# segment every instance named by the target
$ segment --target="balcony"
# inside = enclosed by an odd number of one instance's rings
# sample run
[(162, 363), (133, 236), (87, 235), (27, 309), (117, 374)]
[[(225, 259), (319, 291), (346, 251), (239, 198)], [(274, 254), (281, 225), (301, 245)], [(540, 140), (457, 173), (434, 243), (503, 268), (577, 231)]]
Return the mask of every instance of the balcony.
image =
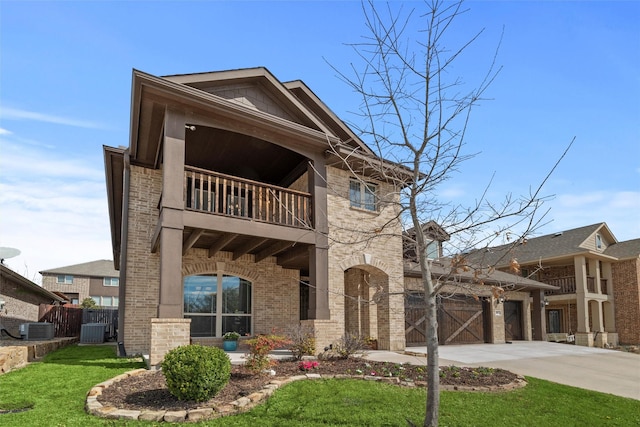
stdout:
[(546, 290), (544, 295), (557, 295), (576, 294), (576, 284), (574, 276), (569, 276), (567, 277), (562, 277), (550, 279), (546, 280), (546, 283), (555, 286), (561, 288), (557, 290)]
[[(567, 276), (558, 278), (548, 279), (544, 282), (561, 288), (558, 290), (549, 290), (545, 291), (545, 295), (563, 295), (576, 293), (576, 282), (574, 276)], [(587, 293), (596, 293), (597, 291), (596, 281), (594, 277), (587, 277)], [(602, 294), (607, 295), (607, 279), (600, 278), (600, 290)]]
[(312, 228), (311, 195), (307, 193), (206, 170), (192, 167), (185, 167), (184, 182), (185, 205), (186, 209), (210, 214), (299, 228)]

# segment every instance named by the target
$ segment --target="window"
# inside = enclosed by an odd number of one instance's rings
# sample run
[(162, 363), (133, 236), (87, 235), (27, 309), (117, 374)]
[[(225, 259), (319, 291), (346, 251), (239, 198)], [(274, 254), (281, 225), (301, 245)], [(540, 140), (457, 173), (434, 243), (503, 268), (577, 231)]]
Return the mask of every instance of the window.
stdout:
[(184, 278), (183, 310), (184, 318), (191, 318), (191, 336), (198, 337), (220, 337), (227, 332), (233, 331), (244, 335), (251, 332), (252, 310), (252, 297), (251, 282), (238, 277), (219, 274), (189, 276)]
[(104, 296), (92, 296), (89, 298), (92, 298), (95, 302), (97, 306), (107, 308), (117, 308), (119, 300), (118, 297)]
[(427, 259), (435, 259), (439, 258), (440, 254), (439, 253), (439, 245), (437, 241), (431, 241), (427, 243), (427, 249), (426, 247), (427, 255)]
[(596, 248), (598, 249), (602, 249), (602, 238), (600, 234), (596, 234), (595, 238), (596, 240)]
[(71, 275), (58, 275), (57, 278), (57, 283), (62, 284), (73, 284), (73, 276)]
[(119, 278), (111, 277), (104, 277), (103, 280), (103, 286), (119, 286)]
[(350, 180), (350, 190), (349, 195), (351, 208), (352, 207), (373, 211), (377, 210), (376, 196), (377, 194), (377, 185), (375, 184), (361, 182), (357, 180)]

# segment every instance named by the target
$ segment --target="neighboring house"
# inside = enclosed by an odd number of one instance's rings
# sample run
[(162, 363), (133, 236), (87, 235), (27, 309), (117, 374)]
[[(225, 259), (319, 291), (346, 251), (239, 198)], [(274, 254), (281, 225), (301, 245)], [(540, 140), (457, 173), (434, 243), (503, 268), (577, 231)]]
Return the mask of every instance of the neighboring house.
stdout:
[(119, 302), (119, 273), (115, 268), (112, 260), (98, 260), (90, 262), (41, 271), (43, 287), (49, 291), (63, 293), (72, 304), (81, 304), (84, 299), (92, 298), (99, 307), (110, 308), (117, 307)]
[[(442, 249), (443, 243), (449, 240), (449, 236), (436, 222), (430, 221), (423, 225), (424, 234), (429, 240), (427, 247), (427, 257), (431, 262), (431, 276), (435, 286), (439, 287), (437, 300), (438, 344), (504, 343), (516, 340), (544, 340), (544, 293), (558, 288), (526, 278), (493, 269), (483, 269), (443, 257)], [(422, 276), (412, 244), (407, 244), (415, 234), (412, 228), (405, 233), (404, 265), (405, 285), (405, 314), (407, 346), (424, 346), (426, 342), (425, 294)]]
[(508, 270), (511, 259), (516, 259), (523, 276), (559, 287), (559, 289), (546, 291), (545, 304), (546, 333), (549, 340), (561, 341), (575, 338), (576, 344), (601, 347), (609, 345), (640, 343), (640, 239), (618, 242), (606, 224), (600, 223), (521, 241), (517, 245), (500, 246), (476, 252), (469, 256), (473, 261), (485, 265), (494, 265), (503, 270)]
[(39, 321), (39, 310), (40, 304), (60, 304), (65, 302), (65, 299), (45, 289), (12, 270), (3, 264), (0, 264), (0, 328), (4, 328), (11, 334), (15, 336), (19, 336), (19, 324)]
[[(377, 157), (302, 81), (280, 82), (265, 67), (230, 71), (160, 77), (133, 71), (130, 147), (124, 148), (104, 147), (108, 199), (115, 266), (120, 272), (120, 336), (127, 353), (149, 354), (149, 364), (157, 365), (171, 348), (191, 342), (217, 343), (228, 330), (250, 335), (287, 330), (300, 322), (315, 334), (317, 350), (334, 342), (347, 332), (375, 338), (380, 349), (400, 350), (405, 348), (403, 287), (402, 230), (397, 218), (397, 190), (367, 164), (372, 159), (387, 168), (398, 168)], [(386, 233), (375, 234), (385, 226)], [(348, 157), (348, 166), (340, 157)]]

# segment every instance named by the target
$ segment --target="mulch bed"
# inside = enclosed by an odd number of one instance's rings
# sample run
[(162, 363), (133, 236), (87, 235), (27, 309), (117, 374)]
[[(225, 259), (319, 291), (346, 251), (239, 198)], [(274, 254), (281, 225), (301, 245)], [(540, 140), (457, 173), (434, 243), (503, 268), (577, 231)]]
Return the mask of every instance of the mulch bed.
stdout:
[[(151, 371), (124, 379), (103, 390), (98, 400), (102, 405), (134, 410), (175, 411), (193, 409), (205, 406), (213, 406), (229, 403), (259, 390), (272, 380), (304, 374), (297, 361), (281, 361), (273, 368), (277, 375), (259, 374), (252, 374), (242, 366), (233, 366), (231, 378), (227, 386), (208, 402), (191, 402), (178, 400), (168, 391), (162, 371)], [(369, 361), (356, 358), (319, 361), (319, 367), (306, 372), (324, 375), (369, 375), (385, 377), (390, 376), (398, 377), (402, 380), (411, 380), (418, 383), (426, 381), (426, 366)], [(516, 374), (501, 369), (485, 368), (463, 368), (450, 366), (441, 368), (440, 383), (444, 385), (471, 387), (485, 387), (511, 384), (519, 378)]]

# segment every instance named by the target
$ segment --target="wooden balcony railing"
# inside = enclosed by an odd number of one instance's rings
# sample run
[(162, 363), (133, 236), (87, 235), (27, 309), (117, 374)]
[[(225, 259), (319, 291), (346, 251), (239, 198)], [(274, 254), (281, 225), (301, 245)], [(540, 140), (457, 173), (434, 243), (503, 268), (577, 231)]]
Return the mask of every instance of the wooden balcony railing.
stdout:
[(551, 285), (561, 287), (557, 290), (546, 290), (544, 295), (555, 295), (572, 294), (576, 293), (576, 282), (574, 276), (569, 276), (567, 277), (563, 277), (548, 279), (544, 282)]
[[(545, 283), (560, 287), (560, 290), (549, 290), (545, 291), (545, 295), (559, 295), (576, 293), (576, 282), (574, 276), (568, 276), (566, 277), (554, 278), (545, 280)], [(594, 277), (587, 277), (587, 292), (592, 293), (596, 293), (596, 282)], [(607, 294), (607, 279), (600, 278), (601, 293), (605, 295)]]
[(186, 208), (212, 214), (243, 218), (276, 224), (304, 228), (312, 228), (311, 203), (311, 195), (307, 193), (205, 170), (186, 166), (184, 182), (186, 199), (185, 204)]

